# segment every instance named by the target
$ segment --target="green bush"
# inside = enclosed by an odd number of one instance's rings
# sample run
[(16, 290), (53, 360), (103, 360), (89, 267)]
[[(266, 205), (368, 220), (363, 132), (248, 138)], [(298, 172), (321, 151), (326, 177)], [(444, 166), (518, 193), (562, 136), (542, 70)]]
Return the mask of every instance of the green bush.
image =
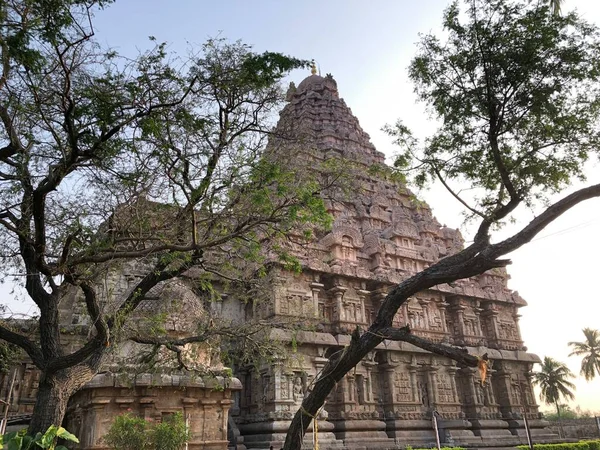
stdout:
[[(433, 449), (437, 450), (437, 448), (436, 447), (426, 448), (413, 448), (412, 446), (408, 445), (405, 448), (405, 450), (433, 450)], [(461, 447), (441, 447), (440, 450), (466, 450), (465, 448)]]
[(149, 430), (150, 424), (142, 418), (136, 417), (129, 413), (125, 413), (116, 417), (113, 422), (108, 432), (104, 437), (104, 440), (108, 446), (116, 450), (142, 450), (149, 449)]
[(152, 433), (153, 439), (153, 448), (156, 450), (180, 450), (189, 439), (190, 437), (182, 414), (180, 412), (167, 416), (162, 423), (156, 424)]
[[(537, 450), (600, 450), (600, 440), (592, 440), (588, 441), (582, 441), (574, 443), (568, 443), (546, 444), (534, 444), (534, 449)], [(521, 445), (516, 447), (520, 450), (528, 450), (530, 446), (526, 445)]]
[(168, 416), (160, 423), (152, 423), (128, 413), (116, 417), (111, 426), (108, 432), (104, 437), (106, 444), (114, 450), (180, 450), (189, 439), (190, 435), (186, 427), (182, 414), (179, 412)]

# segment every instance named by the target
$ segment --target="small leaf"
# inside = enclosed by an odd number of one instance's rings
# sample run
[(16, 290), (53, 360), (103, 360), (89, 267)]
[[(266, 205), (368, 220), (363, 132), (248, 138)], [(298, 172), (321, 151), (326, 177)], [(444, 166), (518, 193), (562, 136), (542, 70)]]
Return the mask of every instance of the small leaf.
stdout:
[(73, 434), (69, 432), (64, 428), (60, 427), (55, 435), (59, 438), (77, 443), (79, 443), (79, 439)]

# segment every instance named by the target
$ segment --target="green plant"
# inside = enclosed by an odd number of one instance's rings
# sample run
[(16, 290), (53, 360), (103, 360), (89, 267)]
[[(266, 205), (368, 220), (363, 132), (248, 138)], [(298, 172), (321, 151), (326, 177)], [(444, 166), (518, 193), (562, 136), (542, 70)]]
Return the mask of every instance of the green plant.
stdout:
[(152, 423), (128, 413), (116, 417), (104, 439), (107, 445), (114, 450), (180, 450), (191, 437), (184, 420), (182, 413), (178, 412), (164, 417), (163, 421), (159, 423)]
[(27, 435), (27, 428), (16, 432), (8, 433), (0, 437), (0, 448), (10, 450), (33, 450), (39, 448), (50, 450), (68, 450), (63, 445), (56, 446), (58, 439), (62, 439), (78, 443), (79, 439), (64, 428), (51, 425), (44, 434), (38, 432), (35, 436)]
[(189, 432), (187, 429), (182, 413), (179, 412), (174, 414), (169, 415), (163, 419), (163, 422), (155, 425), (152, 434), (152, 448), (156, 450), (180, 450), (191, 437)]
[(533, 383), (540, 387), (540, 399), (548, 404), (555, 404), (558, 418), (560, 419), (560, 412), (559, 402), (561, 398), (573, 400), (574, 396), (571, 390), (575, 388), (574, 384), (569, 381), (569, 378), (573, 378), (574, 376), (565, 364), (555, 360), (550, 357), (545, 357), (541, 366), (541, 371), (534, 373)]
[(107, 434), (105, 435), (104, 440), (108, 446), (116, 450), (140, 450), (149, 449), (149, 423), (142, 418), (136, 417), (129, 413), (125, 413), (116, 417), (113, 422)]
[[(534, 444), (534, 449), (537, 450), (597, 450), (600, 446), (600, 440), (592, 440), (588, 441), (583, 441), (571, 443), (544, 444)], [(529, 446), (525, 445), (521, 445), (516, 447), (520, 450), (528, 450)]]

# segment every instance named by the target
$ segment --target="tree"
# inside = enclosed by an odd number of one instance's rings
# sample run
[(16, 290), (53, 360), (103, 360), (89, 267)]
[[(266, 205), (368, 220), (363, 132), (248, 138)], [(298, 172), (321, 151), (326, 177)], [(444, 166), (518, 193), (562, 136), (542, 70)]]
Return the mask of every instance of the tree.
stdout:
[(580, 356), (584, 355), (581, 364), (581, 369), (580, 374), (583, 375), (586, 380), (589, 381), (595, 378), (597, 374), (600, 374), (600, 333), (596, 330), (589, 328), (584, 328), (583, 331), (585, 338), (585, 342), (569, 342), (568, 345), (572, 347), (573, 350), (569, 356)]
[(533, 382), (541, 388), (540, 399), (547, 404), (554, 404), (556, 408), (557, 418), (560, 423), (560, 407), (559, 402), (562, 398), (573, 401), (574, 397), (572, 391), (576, 386), (567, 379), (575, 377), (565, 364), (557, 361), (550, 357), (545, 357), (542, 364), (539, 372), (534, 373)]
[[(331, 357), (295, 415), (286, 438), (285, 450), (299, 449), (306, 429), (332, 389), (365, 355), (386, 339), (408, 342), (424, 349), (456, 360), (465, 365), (476, 366), (477, 358), (451, 347), (432, 343), (413, 335), (408, 327), (394, 328), (391, 322), (398, 309), (411, 296), (434, 286), (473, 276), (511, 263), (504, 256), (526, 244), (557, 217), (583, 201), (600, 196), (600, 184), (592, 184), (551, 203), (549, 196), (562, 192), (572, 179), (584, 178), (584, 165), (590, 155), (597, 154), (599, 146), (598, 117), (600, 102), (600, 38), (596, 28), (585, 23), (573, 13), (562, 16), (553, 14), (546, 2), (507, 0), (473, 0), (464, 2), (463, 11), (455, 1), (443, 14), (444, 39), (429, 34), (421, 37), (418, 52), (409, 69), (417, 94), (440, 124), (437, 131), (421, 144), (401, 122), (386, 128), (403, 151), (396, 162), (397, 169), (407, 172), (418, 186), (434, 179), (441, 182), (466, 210), (467, 218), (479, 224), (472, 243), (462, 250), (435, 263), (391, 289), (381, 304), (374, 320), (366, 331), (355, 329), (348, 347)], [(492, 233), (521, 209), (535, 209), (537, 216), (510, 237), (493, 242)]]
[(561, 11), (561, 8), (563, 0), (549, 0), (549, 5), (551, 9), (555, 15), (559, 15)]
[[(117, 342), (125, 325), (150, 291), (195, 267), (208, 293), (212, 279), (224, 276), (229, 282), (236, 277), (231, 262), (242, 257), (248, 270), (261, 266), (258, 250), (300, 224), (327, 226), (329, 218), (319, 196), (319, 182), (283, 168), (278, 159), (263, 152), (272, 116), (283, 97), (279, 82), (291, 68), (306, 66), (306, 62), (275, 53), (257, 54), (244, 44), (211, 40), (189, 60), (166, 54), (165, 45), (154, 42), (154, 47), (133, 60), (119, 57), (114, 51), (104, 51), (94, 40), (93, 11), (110, 2), (102, 0), (17, 0), (0, 3), (0, 227), (1, 251), (4, 275), (17, 273), (16, 280), (40, 309), (36, 326), (27, 334), (0, 323), (0, 339), (23, 349), (42, 374), (30, 428), (32, 434), (62, 422), (68, 398), (93, 376)], [(82, 298), (88, 318), (83, 344), (73, 351), (61, 345), (59, 304), (69, 294)], [(97, 281), (123, 264), (134, 264), (141, 273), (130, 290), (108, 304)], [(180, 354), (183, 347), (229, 329), (209, 329), (179, 341), (166, 343), (155, 336), (152, 343)]]

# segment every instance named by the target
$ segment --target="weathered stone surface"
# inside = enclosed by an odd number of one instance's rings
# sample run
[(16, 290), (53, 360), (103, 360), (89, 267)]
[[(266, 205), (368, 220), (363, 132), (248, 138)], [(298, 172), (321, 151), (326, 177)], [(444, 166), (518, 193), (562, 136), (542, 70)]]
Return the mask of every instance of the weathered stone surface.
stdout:
[[(333, 77), (312, 75), (290, 90), (277, 129), (287, 135), (285, 140), (272, 139), (267, 150), (282, 157), (287, 165), (302, 164), (314, 167), (335, 157), (349, 168), (354, 183), (351, 195), (326, 203), (334, 219), (333, 229), (304, 246), (290, 246), (303, 265), (303, 273), (295, 274), (274, 266), (268, 302), (254, 311), (261, 319), (277, 321), (313, 320), (315, 331), (295, 333), (273, 328), (271, 338), (295, 343), (297, 349), (286, 362), (237, 370), (243, 389), (234, 381), (222, 393), (204, 380), (180, 376), (139, 375), (134, 384), (120, 384), (111, 375), (97, 376), (75, 399), (70, 420), (79, 420), (74, 431), (96, 430), (84, 440), (96, 446), (111, 414), (131, 408), (149, 418), (177, 409), (191, 415), (195, 439), (215, 440), (207, 448), (226, 448), (224, 437), (229, 423), (229, 437), (240, 449), (280, 448), (291, 419), (330, 355), (341, 350), (350, 342), (350, 331), (368, 326), (388, 289), (447, 255), (461, 250), (464, 240), (458, 231), (439, 224), (428, 207), (386, 171), (384, 155), (376, 150), (339, 94)], [(480, 447), (511, 446), (526, 442), (522, 417), (527, 417), (537, 442), (554, 439), (539, 415), (531, 384), (531, 367), (540, 359), (526, 351), (519, 332), (518, 310), (527, 303), (507, 286), (508, 273), (501, 268), (485, 274), (419, 293), (404, 304), (393, 319), (395, 326), (409, 324), (414, 333), (432, 340), (466, 348), (472, 355), (488, 354), (493, 365), (483, 385), (476, 370), (458, 367), (452, 360), (430, 354), (407, 343), (383, 342), (337, 385), (317, 417), (320, 449), (390, 449), (413, 445), (430, 445), (436, 441), (431, 416), (437, 411), (439, 435), (445, 443)], [(153, 312), (167, 312), (167, 329), (173, 336), (182, 336), (206, 313), (194, 291), (193, 269), (186, 278), (159, 285), (144, 302), (143, 309)], [(109, 272), (101, 283), (107, 307), (131, 289), (144, 271), (136, 261)], [(23, 364), (18, 375), (17, 401), (11, 412), (31, 412), (37, 386), (37, 371)], [(215, 313), (242, 321), (253, 312), (230, 294), (212, 306)], [(74, 297), (63, 300), (61, 316), (69, 327), (87, 326), (84, 306)], [(210, 348), (195, 351), (195, 362), (205, 367), (218, 365)], [(121, 347), (120, 356), (140, 351), (134, 344)], [(0, 395), (6, 395), (7, 377), (1, 379)], [(226, 419), (230, 395), (233, 401), (230, 421)], [(312, 436), (310, 432), (305, 443), (310, 447)]]
[[(319, 163), (335, 157), (347, 161), (356, 177), (352, 197), (327, 204), (335, 219), (332, 231), (304, 248), (292, 248), (305, 267), (301, 275), (279, 271), (273, 290), (273, 303), (263, 318), (312, 317), (318, 321), (317, 331), (295, 334), (300, 356), (289, 366), (261, 367), (240, 375), (244, 386), (235, 419), (246, 438), (248, 448), (275, 448), (283, 442), (282, 429), (277, 423), (287, 424), (329, 356), (349, 343), (349, 333), (357, 327), (366, 328), (388, 288), (463, 247), (461, 233), (438, 223), (427, 205), (415, 200), (412, 193), (386, 175), (383, 155), (375, 149), (346, 104), (339, 96), (335, 79), (311, 75), (290, 91), (277, 128), (296, 139), (271, 143), (272, 151), (288, 155), (290, 165), (299, 159)], [(409, 323), (414, 333), (436, 341), (464, 347), (475, 356), (488, 353), (493, 365), (483, 386), (475, 369), (457, 367), (455, 363), (405, 343), (384, 342), (341, 381), (329, 397), (320, 415), (333, 425), (332, 432), (338, 441), (323, 445), (378, 449), (435, 443), (431, 414), (437, 410), (442, 440), (459, 445), (482, 446), (510, 446), (526, 442), (521, 417), (525, 414), (534, 425), (539, 440), (553, 439), (540, 421), (529, 374), (538, 357), (526, 351), (519, 332), (518, 309), (527, 303), (507, 286), (508, 273), (500, 269), (417, 294), (400, 309), (393, 322), (398, 326)], [(272, 337), (292, 340), (290, 332), (275, 330)]]
[[(193, 380), (189, 378), (170, 376), (164, 377), (159, 384), (138, 383), (140, 376), (128, 383), (114, 375), (98, 375), (71, 399), (65, 427), (80, 437), (80, 444), (72, 448), (84, 450), (109, 450), (102, 438), (109, 428), (115, 416), (127, 412), (153, 422), (159, 422), (166, 415), (181, 411), (193, 437), (187, 445), (190, 450), (198, 449), (223, 450), (228, 447), (228, 412), (233, 403), (231, 396), (233, 390), (238, 390), (242, 387), (237, 380)], [(206, 389), (205, 385), (220, 385), (219, 389)]]

